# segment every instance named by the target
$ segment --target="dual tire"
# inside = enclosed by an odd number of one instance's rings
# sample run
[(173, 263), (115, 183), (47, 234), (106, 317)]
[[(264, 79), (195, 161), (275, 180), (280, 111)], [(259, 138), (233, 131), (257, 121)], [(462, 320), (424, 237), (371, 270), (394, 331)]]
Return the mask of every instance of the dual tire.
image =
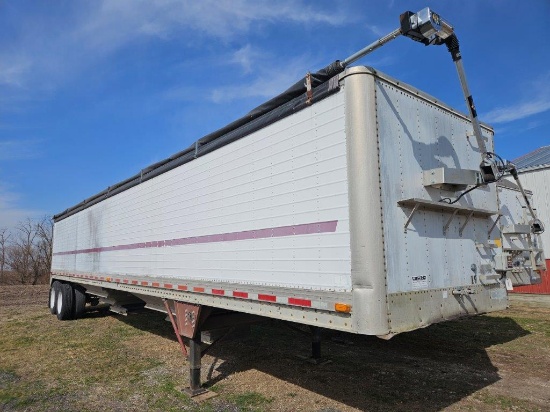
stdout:
[(51, 285), (49, 300), (49, 308), (51, 313), (57, 315), (58, 320), (69, 320), (81, 318), (85, 311), (86, 298), (85, 291), (79, 286), (68, 283), (63, 283), (55, 280)]

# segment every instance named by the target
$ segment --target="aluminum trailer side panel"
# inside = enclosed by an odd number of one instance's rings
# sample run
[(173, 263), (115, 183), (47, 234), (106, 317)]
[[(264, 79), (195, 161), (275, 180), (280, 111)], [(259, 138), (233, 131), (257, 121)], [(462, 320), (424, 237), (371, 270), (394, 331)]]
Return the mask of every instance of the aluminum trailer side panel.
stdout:
[(351, 289), (346, 155), (343, 93), (337, 93), (323, 101), (222, 148), (143, 183), (56, 223), (54, 237), (53, 273), (97, 274), (105, 276), (131, 275), (145, 277), (198, 280), (260, 286), (343, 292)]

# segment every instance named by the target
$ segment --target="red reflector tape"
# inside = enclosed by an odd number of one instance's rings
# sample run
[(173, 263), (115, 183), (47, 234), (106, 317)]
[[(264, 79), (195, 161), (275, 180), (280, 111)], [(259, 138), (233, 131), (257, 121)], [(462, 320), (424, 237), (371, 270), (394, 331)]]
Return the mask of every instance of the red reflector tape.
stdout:
[(179, 285), (177, 286), (178, 290), (184, 290), (184, 291), (188, 289), (187, 286), (183, 285)]
[(141, 281), (141, 285), (143, 286), (147, 286), (148, 284), (148, 282), (146, 281)]
[(258, 299), (260, 300), (272, 302), (276, 302), (276, 296), (272, 295), (258, 294)]
[(160, 287), (160, 284), (157, 282), (153, 282), (152, 285), (154, 287)]
[(116, 283), (120, 283), (121, 279), (117, 279), (119, 278), (115, 279), (115, 281)]
[(130, 282), (134, 285), (137, 285), (138, 283), (138, 281), (134, 280), (133, 280)]
[(129, 280), (128, 279), (124, 279), (123, 282), (123, 283), (127, 283), (125, 284), (129, 283)]
[(288, 303), (293, 305), (297, 305), (307, 307), (311, 307), (311, 300), (296, 298), (291, 298), (288, 298)]
[(165, 283), (164, 286), (164, 288), (172, 289), (173, 287), (173, 285), (171, 284)]
[(217, 295), (225, 295), (225, 291), (220, 289), (212, 289), (212, 294)]
[(234, 297), (244, 298), (248, 298), (249, 294), (247, 292), (233, 291), (233, 293), (232, 293)]
[(193, 290), (194, 292), (198, 292), (203, 293), (205, 290), (205, 288), (201, 287), (193, 287)]

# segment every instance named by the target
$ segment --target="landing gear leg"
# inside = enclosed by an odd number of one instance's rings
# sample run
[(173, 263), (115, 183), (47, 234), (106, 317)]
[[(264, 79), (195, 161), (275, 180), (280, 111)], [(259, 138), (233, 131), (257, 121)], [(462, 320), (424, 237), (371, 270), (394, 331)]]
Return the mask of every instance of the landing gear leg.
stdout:
[(193, 338), (189, 339), (189, 354), (188, 358), (190, 371), (190, 384), (189, 388), (185, 388), (184, 392), (191, 397), (193, 397), (209, 392), (208, 390), (201, 387), (201, 380), (200, 376), (201, 372), (201, 364), (202, 350), (201, 343), (200, 332), (198, 332), (198, 336)]
[(323, 358), (321, 354), (321, 328), (314, 326), (310, 326), (311, 334), (311, 356), (309, 357), (301, 356), (297, 356), (301, 359), (309, 363), (316, 365), (321, 365), (333, 362), (329, 359)]

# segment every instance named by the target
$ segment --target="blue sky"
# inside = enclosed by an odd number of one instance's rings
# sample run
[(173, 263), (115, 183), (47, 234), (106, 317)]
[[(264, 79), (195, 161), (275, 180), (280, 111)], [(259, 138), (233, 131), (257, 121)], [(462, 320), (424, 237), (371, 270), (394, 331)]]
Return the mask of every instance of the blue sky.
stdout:
[[(420, 1), (260, 1), (112, 0), (50, 1), (4, 0), (0, 2), (0, 227), (12, 227), (18, 220), (57, 213), (185, 147), (198, 138), (244, 115), (252, 108), (285, 89), (309, 71), (314, 71), (337, 59), (342, 59), (397, 27), (401, 12), (430, 6), (454, 26), (459, 39), (467, 75), (480, 118), (495, 127), (496, 152), (509, 160), (550, 142), (550, 30), (547, 21), (550, 16), (549, 0), (514, 1), (492, 0), (432, 2)], [(454, 66), (445, 47), (427, 47), (400, 37), (357, 63), (368, 65), (415, 86), (462, 111), (466, 111)]]

